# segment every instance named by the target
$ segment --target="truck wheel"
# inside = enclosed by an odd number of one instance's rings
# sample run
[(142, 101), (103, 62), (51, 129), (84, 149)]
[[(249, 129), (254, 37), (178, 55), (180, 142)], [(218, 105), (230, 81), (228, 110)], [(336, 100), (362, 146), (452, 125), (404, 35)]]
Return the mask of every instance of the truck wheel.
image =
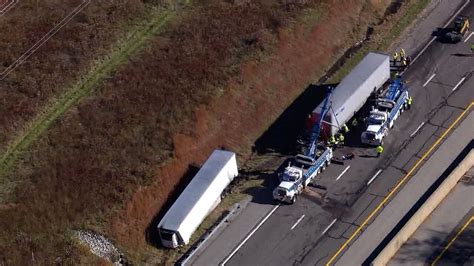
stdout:
[(329, 166), (331, 164), (331, 160), (327, 160), (325, 164), (327, 165), (325, 166)]
[(295, 195), (292, 197), (291, 204), (294, 204), (295, 203), (297, 199), (297, 195)]

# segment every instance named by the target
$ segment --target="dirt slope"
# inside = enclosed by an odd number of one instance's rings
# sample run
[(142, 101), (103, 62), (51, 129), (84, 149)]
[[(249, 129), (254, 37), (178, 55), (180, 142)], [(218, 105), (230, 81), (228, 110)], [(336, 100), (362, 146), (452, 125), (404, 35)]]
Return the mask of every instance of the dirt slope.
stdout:
[(359, 1), (353, 0), (327, 1), (231, 1), (207, 0), (197, 5), (165, 33), (159, 35), (142, 54), (132, 59), (98, 87), (95, 95), (90, 96), (70, 111), (49, 130), (24, 156), (9, 177), (21, 181), (8, 203), (0, 209), (0, 226), (4, 232), (0, 237), (0, 263), (29, 262), (32, 251), (40, 261), (51, 262), (57, 258), (73, 260), (81, 256), (69, 239), (68, 230), (76, 228), (89, 228), (105, 233), (134, 258), (139, 258), (150, 249), (145, 238), (146, 229), (191, 164), (201, 164), (214, 148), (222, 147), (237, 151), (242, 160), (249, 154), (252, 143), (310, 82), (320, 77), (344, 48), (363, 37), (367, 24), (383, 13), (387, 1)]

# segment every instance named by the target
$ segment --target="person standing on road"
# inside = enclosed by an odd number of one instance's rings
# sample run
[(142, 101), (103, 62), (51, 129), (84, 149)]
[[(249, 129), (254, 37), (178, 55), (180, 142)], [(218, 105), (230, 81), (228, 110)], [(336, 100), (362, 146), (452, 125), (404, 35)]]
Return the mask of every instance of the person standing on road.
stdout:
[(382, 145), (378, 145), (376, 148), (377, 157), (381, 157), (380, 156), (384, 149)]
[(410, 95), (407, 100), (407, 109), (410, 109), (412, 104), (412, 98)]
[(338, 141), (342, 146), (344, 143), (344, 135), (343, 134), (339, 134), (338, 137)]
[(336, 140), (335, 139), (334, 135), (332, 135), (331, 137), (330, 135), (328, 142), (329, 146), (331, 146), (335, 145)]
[(342, 128), (342, 132), (344, 133), (348, 133), (349, 131), (349, 129), (346, 124), (343, 124)]
[(402, 48), (400, 52), (400, 56), (403, 60), (404, 59), (406, 58), (406, 54), (404, 49)]

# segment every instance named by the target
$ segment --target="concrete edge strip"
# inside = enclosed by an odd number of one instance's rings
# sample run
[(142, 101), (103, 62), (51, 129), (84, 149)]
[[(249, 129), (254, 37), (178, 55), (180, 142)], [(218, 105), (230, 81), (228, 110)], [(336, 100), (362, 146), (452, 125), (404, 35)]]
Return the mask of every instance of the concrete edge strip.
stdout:
[(410, 219), (390, 241), (374, 260), (373, 259), (372, 265), (386, 265), (401, 247), (413, 234), (425, 220), (436, 208), (456, 185), (461, 178), (474, 164), (474, 150), (471, 150), (467, 156), (463, 160), (455, 169), (440, 185), (436, 190)]

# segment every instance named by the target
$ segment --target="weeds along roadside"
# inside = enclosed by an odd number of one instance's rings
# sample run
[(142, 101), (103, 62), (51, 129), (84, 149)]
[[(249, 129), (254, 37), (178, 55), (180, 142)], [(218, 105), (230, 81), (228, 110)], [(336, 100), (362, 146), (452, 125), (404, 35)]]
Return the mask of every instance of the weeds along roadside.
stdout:
[[(59, 184), (64, 184), (66, 181), (67, 183), (70, 178), (71, 184), (77, 184), (71, 182), (79, 182), (83, 178), (87, 178), (87, 175), (82, 176), (81, 173), (79, 173), (72, 171), (68, 167), (60, 169), (61, 170), (65, 171), (64, 170), (68, 171), (66, 175), (60, 176), (63, 178), (56, 180), (51, 180), (50, 176), (51, 177), (54, 176), (54, 173), (57, 173), (57, 168), (61, 166), (58, 162), (59, 160), (60, 162), (63, 157), (64, 159), (64, 153), (60, 152), (65, 150), (64, 149), (63, 145), (57, 145), (58, 141), (51, 146), (51, 149), (45, 149), (38, 151), (36, 148), (36, 142), (35, 144), (35, 145), (30, 148), (33, 149), (32, 153), (39, 156), (34, 159), (36, 160), (30, 160), (31, 164), (26, 163), (19, 166), (16, 163), (14, 168), (20, 172), (25, 170), (24, 169), (32, 166), (36, 169), (29, 170), (31, 171), (26, 174), (31, 174), (31, 179), (35, 179), (36, 182), (38, 180), (38, 176), (41, 176), (41, 174), (45, 174), (45, 182), (42, 183), (44, 189), (41, 189), (38, 185), (37, 187), (38, 181), (37, 183), (33, 183), (33, 185), (27, 187), (32, 187), (32, 194), (36, 194), (39, 197), (43, 199), (50, 193), (54, 195), (58, 195), (62, 197), (52, 196), (51, 197), (51, 198), (56, 197), (55, 201), (58, 202), (54, 207), (57, 207), (57, 209), (62, 210), (63, 206), (67, 205), (68, 202), (63, 202), (63, 198), (70, 199), (71, 199), (71, 195), (77, 195), (76, 191), (78, 191), (78, 188), (73, 185), (70, 186), (74, 188), (72, 188), (70, 192), (69, 190), (67, 195), (66, 193), (60, 194), (59, 188), (55, 188), (54, 184), (61, 183)], [(74, 134), (75, 132), (71, 130), (71, 131), (66, 133), (62, 130), (56, 131), (57, 127), (53, 125), (52, 129), (48, 130), (48, 132), (52, 132), (50, 136), (50, 134), (44, 134), (48, 136), (43, 137), (42, 136), (38, 142), (37, 140), (37, 143), (42, 143), (49, 147), (48, 144), (48, 140), (50, 140), (68, 138), (70, 134)], [(154, 78), (157, 72), (152, 68), (153, 64), (150, 65), (142, 64), (138, 58), (138, 60), (132, 59), (131, 69), (139, 69), (138, 73), (142, 74), (142, 72), (146, 72), (149, 74), (147, 74), (150, 80), (154, 80)], [(93, 165), (99, 169), (108, 169), (109, 164), (105, 165), (96, 166), (94, 162), (85, 162), (80, 159), (84, 153), (87, 157), (87, 152), (82, 152), (78, 154), (76, 153), (74, 154), (79, 156), (71, 156), (73, 157), (72, 161), (75, 162), (70, 165), (70, 166), (74, 167), (79, 166), (80, 168), (81, 163), (88, 166)], [(126, 82), (120, 86), (113, 86), (118, 84), (116, 83), (111, 81), (113, 80), (111, 79), (107, 79), (107, 84), (109, 80), (112, 83), (108, 84), (111, 85), (108, 90), (110, 93), (105, 95), (105, 98), (111, 99), (110, 98), (118, 99), (114, 97), (109, 97), (112, 93), (113, 95), (111, 96), (117, 96), (117, 89), (118, 87), (122, 87), (124, 92), (125, 93), (129, 91), (129, 87), (134, 87), (132, 86), (134, 85), (130, 86), (130, 83)], [(42, 162), (47, 160), (52, 157), (50, 153), (54, 153), (53, 154), (57, 153), (58, 157), (57, 160), (53, 160), (49, 161), (52, 168), (49, 169), (44, 171), (33, 166), (41, 165)], [(126, 95), (118, 94), (122, 97), (118, 97), (119, 101), (123, 101), (122, 100), (126, 101), (129, 97), (136, 100), (137, 99), (135, 96), (141, 97), (143, 93), (136, 93), (139, 92), (143, 92), (139, 90), (138, 91), (136, 89), (133, 93), (129, 94), (124, 94)], [(111, 186), (108, 182), (107, 185), (101, 187), (99, 184), (94, 183), (95, 186), (90, 186), (90, 184), (88, 181), (87, 184), (83, 186), (88, 186), (88, 190), (94, 189), (92, 188), (94, 187), (98, 187), (102, 189), (101, 191), (96, 191), (99, 192), (95, 194), (99, 194), (106, 193), (111, 190), (109, 189)], [(90, 114), (89, 119), (93, 119), (96, 117), (106, 118), (104, 119), (99, 119), (99, 123), (92, 123), (94, 127), (94, 128), (101, 127), (102, 125), (101, 121), (109, 121), (107, 120), (111, 118), (109, 117), (101, 117), (99, 113), (98, 115), (96, 112), (91, 112), (87, 113)], [(80, 103), (78, 108), (84, 107), (84, 106), (85, 105), (85, 110), (81, 109), (86, 112), (88, 111), (86, 110), (97, 110), (93, 108), (87, 108), (90, 107), (95, 107), (93, 106), (88, 106), (87, 104), (93, 101), (94, 101), (95, 95), (91, 97), (87, 97), (89, 98), (84, 100), (80, 102), (85, 104), (81, 106)], [(246, 33), (239, 29), (239, 28), (243, 28), (241, 27), (231, 25), (232, 27), (231, 34), (235, 36), (235, 32), (241, 34), (236, 38), (238, 39), (243, 36), (243, 37), (247, 37)], [(79, 121), (77, 120), (73, 121), (73, 123), (68, 123), (71, 121), (64, 121), (68, 119), (65, 118), (65, 120), (61, 119), (57, 119), (58, 123), (58, 128), (62, 127), (62, 125), (76, 125), (81, 123), (75, 123), (75, 121)], [(259, 21), (261, 20), (260, 16), (261, 12), (253, 12), (252, 16), (254, 20), (251, 22)], [(112, 205), (115, 201), (115, 197), (113, 200), (108, 200), (102, 207), (105, 209), (109, 209), (108, 206)], [(82, 217), (84, 216), (80, 214), (85, 212), (81, 212), (84, 208), (83, 209), (81, 205), (81, 210), (76, 211), (78, 212), (73, 211), (76, 209), (71, 208), (69, 208), (74, 210), (70, 211), (71, 215), (75, 215), (75, 213)], [(221, 10), (219, 8), (217, 11), (218, 18), (222, 18), (226, 23), (232, 22), (232, 19), (226, 19), (221, 15), (219, 15)], [(36, 206), (35, 200), (31, 200), (27, 200), (31, 207), (36, 210), (40, 209)], [(84, 194), (80, 194), (81, 198), (77, 200), (85, 199), (83, 200), (85, 200), (93, 198), (91, 197), (85, 193)], [(212, 28), (215, 26), (210, 24), (211, 25), (203, 25), (207, 28), (206, 32), (213, 32)], [(162, 64), (168, 69), (168, 63), (166, 62), (173, 62), (172, 58), (168, 61), (169, 60), (157, 60), (165, 63), (166, 64)], [(238, 19), (243, 19), (244, 21), (248, 21), (248, 16), (243, 16), (237, 13)], [(79, 145), (83, 143), (82, 139), (76, 139), (77, 141), (73, 141), (72, 145), (77, 144)], [(254, 27), (260, 27), (261, 23), (257, 23), (249, 25), (252, 26), (250, 29), (251, 32)], [(276, 12), (281, 11), (281, 17), (285, 15), (286, 9), (282, 8), (278, 8), (280, 9)], [(67, 113), (72, 116), (73, 116), (78, 113), (76, 109), (74, 109), (70, 112)], [(100, 152), (102, 150), (101, 147), (93, 146), (92, 150), (96, 149), (97, 152)], [(198, 21), (200, 21), (206, 24), (208, 20), (204, 15), (203, 18)], [(156, 153), (160, 151), (157, 149), (153, 149), (152, 151), (153, 155), (151, 156), (156, 157)], [(128, 140), (127, 138), (128, 144), (128, 145), (133, 146), (134, 140)], [(97, 175), (103, 177), (102, 179), (107, 179), (111, 178), (107, 175), (99, 175), (101, 174)], [(18, 171), (11, 175), (15, 175), (20, 180), (21, 175), (18, 174)], [(43, 228), (42, 232), (38, 232), (40, 236), (40, 234), (44, 235), (46, 231), (46, 228)], [(56, 212), (52, 215), (50, 216), (58, 216), (62, 214), (63, 213)], [(159, 93), (155, 93), (152, 90), (152, 94), (147, 95), (152, 97)], [(223, 47), (229, 51), (233, 51), (233, 49), (229, 47)], [(115, 109), (112, 107), (113, 110), (122, 110), (124, 109), (120, 108), (124, 106), (119, 106), (119, 108)], [(266, 7), (261, 5), (261, 9), (263, 9), (263, 11), (267, 11)], [(116, 150), (112, 153), (120, 155), (122, 154)], [(27, 158), (24, 160), (28, 161), (28, 155), (25, 155), (25, 157), (21, 157), (21, 159)], [(125, 79), (123, 80), (127, 81), (130, 80), (126, 77), (132, 77), (126, 75)], [(101, 205), (97, 203), (99, 201), (93, 201), (95, 202), (94, 206)], [(35, 197), (31, 195), (29, 195), (29, 199), (34, 199)], [(151, 108), (147, 108), (146, 112), (150, 113)], [(85, 124), (88, 122), (86, 121), (81, 120), (78, 122), (81, 122)], [(143, 69), (138, 65), (146, 65), (143, 67), (147, 69)], [(136, 109), (138, 108), (136, 108), (131, 112), (135, 114), (136, 114)], [(226, 12), (222, 14), (228, 14), (232, 16), (234, 15), (228, 13), (230, 12)], [(158, 41), (161, 42), (162, 40), (161, 36), (160, 35)], [(156, 117), (156, 113), (152, 112), (152, 116)], [(108, 129), (111, 129), (109, 128), (105, 128), (105, 131), (113, 131)], [(28, 183), (24, 185), (29, 185), (33, 182), (26, 182), (24, 183)], [(159, 51), (159, 49), (150, 49), (148, 50)], [(228, 27), (220, 27), (220, 28), (225, 30)], [(225, 32), (224, 31), (225, 35), (223, 36), (227, 36), (228, 32), (229, 31)], [(145, 70), (150, 68), (151, 66), (151, 71), (145, 71)], [(153, 163), (149, 165), (157, 166), (156, 165), (158, 164)], [(201, 24), (198, 23), (197, 27), (201, 27)], [(199, 60), (199, 64), (203, 62), (203, 60)], [(40, 205), (44, 202), (38, 202), (38, 205)], [(227, 40), (225, 45), (229, 46)], [(110, 110), (108, 106), (105, 111)], [(118, 174), (119, 177), (122, 177), (122, 174)], [(43, 211), (49, 214), (48, 210)], [(220, 60), (215, 60), (221, 62), (220, 58), (216, 58)], [(119, 78), (115, 79), (113, 79), (115, 81), (118, 79), (120, 80), (120, 76)], [(106, 89), (99, 91), (102, 93)], [(136, 137), (142, 138), (142, 135), (138, 136)], [(73, 149), (72, 152), (77, 151), (76, 149)], [(179, 74), (182, 76), (186, 76), (181, 73)], [(92, 180), (89, 182), (93, 182), (97, 180)], [(122, 193), (124, 191), (122, 190), (118, 192)], [(180, 34), (179, 38), (183, 39)], [(143, 119), (139, 119), (140, 121), (144, 121)], [(120, 127), (121, 123), (117, 123)], [(250, 8), (249, 8), (248, 10), (254, 10)], [(196, 29), (195, 27), (191, 27), (191, 28)], [(128, 153), (127, 156), (122, 156), (124, 157), (128, 157)], [(148, 55), (150, 54), (146, 53), (144, 54)], [(224, 56), (224, 58), (229, 58), (225, 56)], [(59, 133), (54, 135), (53, 136), (54, 133)], [(94, 151), (91, 151), (91, 153), (94, 153)], [(47, 202), (48, 200), (49, 199), (44, 200)], [(54, 209), (51, 206), (50, 209)], [(180, 44), (182, 42), (179, 40)], [(99, 101), (103, 99), (102, 97)], [(37, 191), (41, 191), (39, 192), (37, 194)], [(156, 58), (153, 59), (156, 61)], [(166, 93), (167, 91), (162, 92)], [(105, 166), (106, 167), (101, 167), (101, 166)], [(244, 12), (248, 9), (242, 11), (244, 11)], [(214, 11), (214, 15), (216, 15), (215, 13)], [(240, 42), (238, 42), (239, 46)], [(29, 152), (26, 154), (30, 154)], [(133, 155), (137, 155), (136, 153)], [(38, 220), (38, 218), (34, 219)], [(23, 220), (27, 220), (29, 219), (25, 219)], [(108, 143), (107, 141), (104, 142)], [(122, 179), (126, 180), (125, 178)], [(245, 36), (242, 35), (245, 34)], [(124, 78), (123, 75), (122, 78)], [(132, 102), (134, 102), (133, 99)], [(113, 105), (113, 103), (110, 104)], [(71, 200), (68, 201), (71, 202)], [(271, 16), (266, 16), (269, 17)], [(274, 24), (269, 24), (272, 25)], [(113, 101), (116, 102), (118, 101)], [(130, 108), (129, 111), (131, 110)], [(152, 134), (155, 135), (157, 134)], [(87, 142), (87, 137), (86, 140)], [(139, 157), (134, 157), (137, 158)], [(92, 164), (87, 164), (90, 163)], [(124, 169), (127, 170), (129, 169)], [(125, 190), (127, 189), (126, 187)], [(76, 206), (78, 205), (77, 203)]]
[[(140, 50), (151, 37), (162, 29), (166, 22), (175, 16), (176, 12), (159, 9), (154, 9), (150, 13), (151, 20), (138, 26), (125, 39), (118, 41), (116, 45), (106, 57), (95, 62), (88, 73), (84, 76), (62, 95), (57, 98), (52, 99), (38, 114), (18, 135), (8, 146), (6, 150), (0, 157), (0, 184), (4, 182), (7, 174), (22, 153), (59, 117), (72, 106), (82, 98), (88, 95), (93, 90), (94, 86), (128, 59)], [(0, 203), (1, 201), (1, 196), (4, 192), (0, 191)], [(3, 189), (4, 183), (0, 187)]]
[[(69, 0), (58, 3), (54, 0), (42, 1), (14, 1), (18, 3), (0, 18), (0, 30), (2, 34), (0, 41), (0, 58), (2, 62), (0, 82), (0, 98), (3, 102), (0, 106), (0, 156), (5, 153), (8, 147), (42, 110), (53, 102), (52, 98), (58, 98), (73, 86), (75, 82), (85, 75), (95, 63), (106, 56), (119, 40), (124, 39), (144, 21), (148, 21), (151, 10), (158, 8), (168, 9), (173, 7), (154, 1), (123, 1), (119, 4), (114, 1)], [(80, 6), (74, 7), (78, 2), (82, 2)]]
[(406, 4), (402, 5), (397, 13), (390, 15), (390, 19), (376, 26), (374, 31), (375, 33), (372, 39), (369, 41), (348, 59), (347, 59), (342, 67), (328, 79), (328, 83), (334, 83), (338, 82), (349, 73), (352, 68), (356, 66), (369, 51), (382, 51), (387, 52), (391, 45), (416, 19), (419, 14), (423, 11), (430, 1), (431, 0), (411, 0)]

